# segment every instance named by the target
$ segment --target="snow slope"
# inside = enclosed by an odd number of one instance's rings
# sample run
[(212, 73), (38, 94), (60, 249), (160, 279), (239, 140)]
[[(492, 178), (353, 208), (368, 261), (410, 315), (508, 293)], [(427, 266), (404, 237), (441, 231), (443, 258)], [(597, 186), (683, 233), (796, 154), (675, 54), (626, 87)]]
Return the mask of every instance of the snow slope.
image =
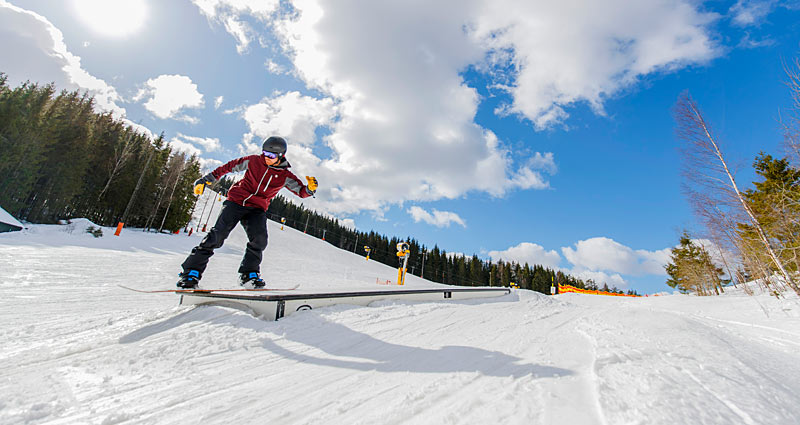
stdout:
[[(79, 220), (68, 226), (32, 225), (28, 231), (0, 234), (0, 423), (94, 424), (251, 423), (292, 424), (678, 424), (800, 424), (800, 304), (796, 298), (749, 297), (735, 290), (715, 299), (678, 295), (637, 299), (570, 294), (552, 297), (521, 290), (500, 298), (454, 302), (377, 302), (366, 308), (346, 305), (296, 313), (277, 322), (261, 320), (239, 310), (217, 306), (182, 307), (174, 294), (140, 294), (117, 288), (118, 283), (153, 289), (172, 287), (181, 262), (201, 236), (149, 234), (127, 228), (119, 238), (107, 227), (101, 239), (83, 232), (89, 223)], [(395, 279), (397, 270), (362, 258), (270, 221), (270, 242), (264, 262), (265, 279), (272, 285), (300, 284), (301, 291), (382, 289), (374, 280)], [(203, 281), (233, 287), (245, 236), (238, 228), (212, 261)], [(437, 285), (411, 276), (407, 288)]]

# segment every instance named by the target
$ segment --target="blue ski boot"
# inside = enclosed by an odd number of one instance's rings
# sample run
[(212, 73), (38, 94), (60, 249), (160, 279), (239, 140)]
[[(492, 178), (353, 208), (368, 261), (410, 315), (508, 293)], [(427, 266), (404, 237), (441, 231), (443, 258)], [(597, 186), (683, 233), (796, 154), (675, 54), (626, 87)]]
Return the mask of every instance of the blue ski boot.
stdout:
[(265, 281), (261, 279), (258, 272), (249, 272), (247, 273), (240, 273), (240, 284), (242, 287), (256, 289), (265, 288)]
[(180, 279), (177, 283), (177, 287), (184, 289), (194, 289), (198, 288), (199, 280), (201, 276), (199, 271), (195, 270), (189, 270), (179, 274)]

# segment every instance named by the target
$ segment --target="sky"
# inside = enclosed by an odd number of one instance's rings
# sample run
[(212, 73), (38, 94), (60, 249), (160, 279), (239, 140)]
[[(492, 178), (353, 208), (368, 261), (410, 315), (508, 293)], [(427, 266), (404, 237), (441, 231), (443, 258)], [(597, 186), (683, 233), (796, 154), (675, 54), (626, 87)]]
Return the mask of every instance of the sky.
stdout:
[(649, 293), (668, 289), (663, 267), (682, 230), (698, 228), (681, 190), (679, 141), (675, 135), (672, 108), (681, 92), (690, 91), (719, 136), (744, 188), (755, 178), (749, 166), (760, 150), (782, 156), (782, 137), (778, 120), (792, 108), (785, 69), (800, 55), (800, 0), (672, 0), (531, 2), (519, 0), (321, 2), (316, 0), (50, 1), (0, 0), (0, 67), (14, 87), (26, 81), (54, 82), (59, 89), (84, 90), (95, 96), (98, 110), (111, 112), (148, 134), (164, 134), (175, 149), (198, 155), (206, 171), (242, 155), (257, 153), (264, 138), (278, 134), (289, 141), (288, 158), (298, 176), (315, 175), (321, 184), (316, 197), (301, 202), (358, 230), (412, 238), (427, 246), (488, 259), (543, 265), (612, 286)]

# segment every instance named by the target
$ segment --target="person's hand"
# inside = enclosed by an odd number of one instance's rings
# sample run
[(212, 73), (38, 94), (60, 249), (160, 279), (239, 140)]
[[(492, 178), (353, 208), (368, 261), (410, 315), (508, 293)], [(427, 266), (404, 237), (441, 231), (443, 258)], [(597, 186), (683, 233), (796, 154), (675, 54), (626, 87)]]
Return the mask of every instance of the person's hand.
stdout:
[(306, 176), (307, 182), (308, 182), (307, 186), (310, 191), (315, 192), (318, 187), (318, 182), (316, 178), (312, 176)]
[(213, 175), (209, 174), (195, 181), (194, 186), (194, 194), (201, 195), (204, 191), (205, 185), (211, 185), (214, 181)]

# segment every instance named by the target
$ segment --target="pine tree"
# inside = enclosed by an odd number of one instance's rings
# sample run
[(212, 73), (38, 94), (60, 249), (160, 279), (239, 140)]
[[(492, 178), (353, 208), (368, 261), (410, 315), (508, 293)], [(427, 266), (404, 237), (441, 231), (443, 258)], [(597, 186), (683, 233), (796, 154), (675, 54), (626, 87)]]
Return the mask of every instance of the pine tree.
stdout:
[[(800, 170), (792, 168), (787, 158), (778, 159), (761, 152), (753, 164), (756, 173), (764, 179), (753, 183), (756, 188), (744, 191), (744, 197), (770, 240), (775, 244), (780, 259), (787, 269), (793, 272), (800, 271), (800, 258), (797, 253), (800, 248)], [(770, 265), (770, 259), (760, 248), (756, 231), (749, 223), (741, 223), (738, 228), (747, 252), (757, 257), (761, 264)], [(760, 273), (751, 265), (760, 279), (776, 271), (776, 267), (767, 267)]]
[(667, 285), (677, 289), (684, 293), (694, 292), (700, 295), (711, 295), (711, 291), (718, 295), (722, 289), (722, 285), (730, 281), (723, 278), (724, 274), (722, 268), (714, 265), (710, 255), (704, 247), (693, 242), (686, 231), (681, 235), (679, 246), (672, 248), (670, 262), (664, 267), (668, 275)]

